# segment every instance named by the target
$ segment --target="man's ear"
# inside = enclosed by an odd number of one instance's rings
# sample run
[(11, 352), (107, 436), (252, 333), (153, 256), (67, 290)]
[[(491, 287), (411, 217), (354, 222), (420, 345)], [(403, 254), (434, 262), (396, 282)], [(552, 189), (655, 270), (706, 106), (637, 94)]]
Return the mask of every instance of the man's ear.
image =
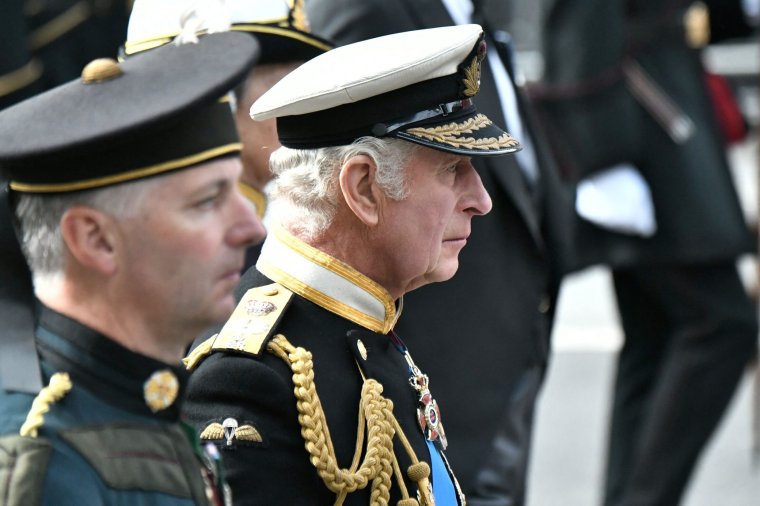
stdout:
[(113, 219), (104, 213), (87, 206), (73, 206), (67, 210), (61, 218), (60, 229), (63, 240), (71, 254), (81, 265), (105, 275), (115, 274), (117, 268), (116, 253), (116, 237)]
[(374, 226), (378, 223), (385, 194), (375, 181), (376, 164), (368, 155), (355, 155), (343, 164), (339, 177), (340, 188), (347, 206), (351, 209), (358, 219), (368, 226)]

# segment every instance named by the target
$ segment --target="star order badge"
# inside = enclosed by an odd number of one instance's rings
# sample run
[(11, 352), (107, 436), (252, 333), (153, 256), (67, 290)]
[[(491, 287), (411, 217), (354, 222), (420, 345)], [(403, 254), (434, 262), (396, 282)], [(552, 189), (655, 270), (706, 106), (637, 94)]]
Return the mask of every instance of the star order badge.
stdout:
[(428, 441), (439, 442), (444, 451), (447, 447), (447, 441), (441, 420), (440, 410), (428, 387), (429, 381), (427, 375), (422, 374), (416, 366), (413, 370), (413, 374), (409, 379), (412, 386), (420, 395), (417, 408), (418, 422), (423, 433)]

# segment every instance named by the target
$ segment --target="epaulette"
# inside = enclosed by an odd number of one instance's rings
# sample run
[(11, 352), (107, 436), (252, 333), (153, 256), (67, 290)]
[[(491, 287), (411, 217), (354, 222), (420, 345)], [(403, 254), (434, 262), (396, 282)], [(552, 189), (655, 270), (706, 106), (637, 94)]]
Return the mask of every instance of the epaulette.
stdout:
[(183, 361), (188, 370), (194, 369), (204, 358), (217, 351), (233, 351), (254, 356), (258, 356), (273, 333), (294, 293), (277, 283), (268, 285), (251, 288), (243, 296), (232, 314), (219, 333), (206, 340), (189, 354)]

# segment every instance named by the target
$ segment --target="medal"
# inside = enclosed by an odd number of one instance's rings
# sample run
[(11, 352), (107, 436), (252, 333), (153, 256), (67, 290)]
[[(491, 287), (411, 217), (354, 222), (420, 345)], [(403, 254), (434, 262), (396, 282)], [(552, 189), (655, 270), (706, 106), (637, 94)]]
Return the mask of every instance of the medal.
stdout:
[(404, 349), (404, 356), (409, 366), (410, 371), (409, 384), (419, 394), (417, 412), (417, 419), (424, 436), (431, 442), (438, 442), (444, 451), (447, 447), (447, 441), (441, 419), (440, 410), (429, 389), (429, 379), (427, 375), (423, 374), (413, 361), (408, 351)]
[(418, 394), (417, 419), (421, 430), (425, 438), (429, 441), (434, 442), (439, 444), (442, 450), (447, 449), (447, 441), (441, 419), (440, 410), (429, 389), (429, 379), (427, 375), (423, 374), (413, 361), (406, 347), (393, 330), (388, 335), (394, 345), (403, 355), (408, 365), (410, 375), (408, 380), (410, 385)]

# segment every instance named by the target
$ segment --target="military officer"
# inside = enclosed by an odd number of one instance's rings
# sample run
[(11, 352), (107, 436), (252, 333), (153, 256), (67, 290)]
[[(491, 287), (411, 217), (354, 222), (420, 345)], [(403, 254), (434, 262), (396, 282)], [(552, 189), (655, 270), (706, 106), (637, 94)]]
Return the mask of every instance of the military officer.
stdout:
[(472, 218), (489, 212), (492, 203), (471, 163), (471, 157), (501, 155), (519, 150), (519, 143), (476, 109), (471, 99), (477, 93), (485, 43), (480, 25), (468, 25), (395, 34), (338, 48), (310, 60), (277, 83), (252, 106), (251, 115), (256, 121), (276, 117), (281, 146), (269, 160), (275, 175), (271, 212), (278, 225), (270, 230), (257, 263), (240, 281), (238, 307), (222, 329), (193, 350), (185, 362), (193, 370), (185, 407), (188, 419), (200, 429), (202, 441), (215, 441), (222, 450), (230, 484), (240, 504), (433, 504), (464, 504), (464, 500), (445, 456), (446, 440), (440, 410), (433, 396), (434, 381), (421, 371), (393, 329), (401, 314), (403, 294), (420, 286), (451, 278), (457, 270), (459, 251), (467, 244)]
[[(170, 45), (120, 64), (112, 60), (96, 60), (84, 69), (81, 78), (0, 112), (0, 166), (10, 185), (24, 253), (32, 272), (37, 305), (36, 352), (23, 346), (16, 358), (38, 369), (46, 386), (35, 395), (28, 393), (30, 381), (19, 382), (3, 369), (0, 396), (0, 495), (9, 505), (112, 504), (168, 505), (221, 504), (229, 500), (214, 451), (203, 451), (178, 417), (187, 375), (179, 362), (190, 339), (211, 324), (224, 320), (234, 308), (233, 291), (247, 246), (265, 234), (251, 206), (237, 190), (240, 146), (230, 105), (219, 99), (244, 76), (259, 51), (251, 37), (227, 33), (206, 37), (197, 44)], [(0, 341), (3, 357), (8, 352), (4, 332)]]

